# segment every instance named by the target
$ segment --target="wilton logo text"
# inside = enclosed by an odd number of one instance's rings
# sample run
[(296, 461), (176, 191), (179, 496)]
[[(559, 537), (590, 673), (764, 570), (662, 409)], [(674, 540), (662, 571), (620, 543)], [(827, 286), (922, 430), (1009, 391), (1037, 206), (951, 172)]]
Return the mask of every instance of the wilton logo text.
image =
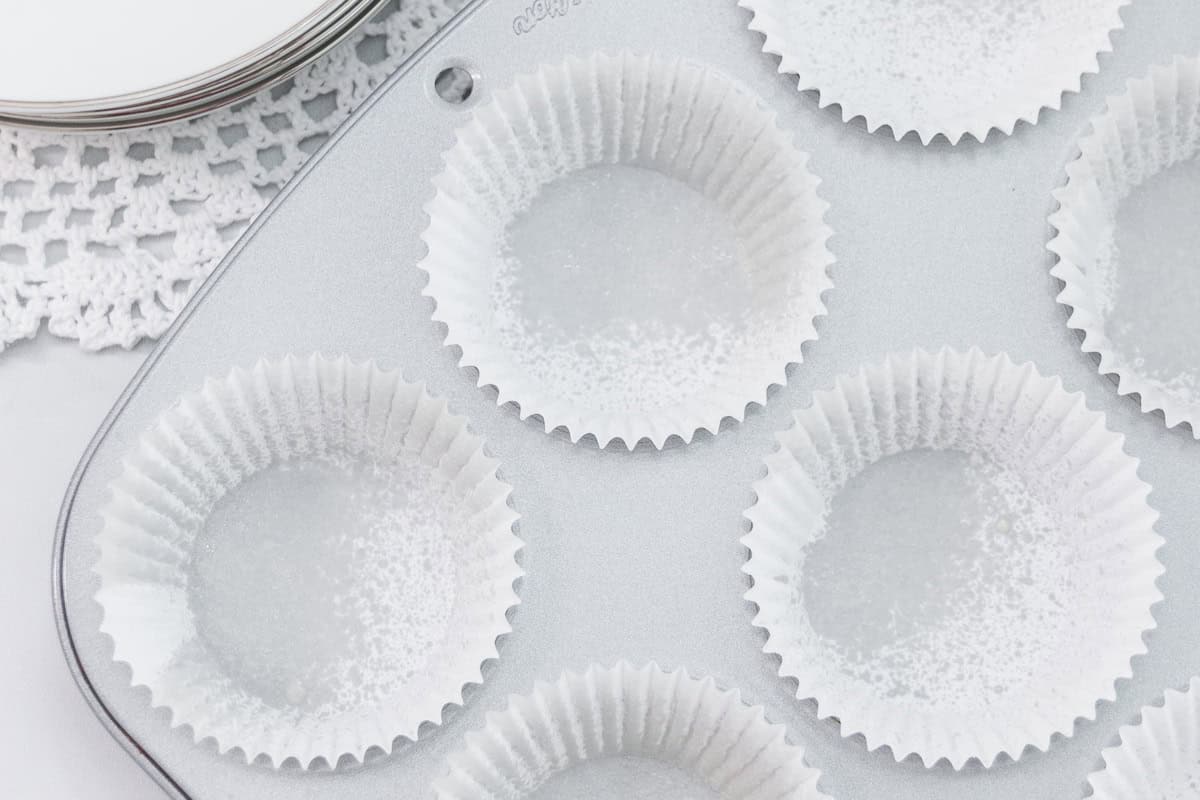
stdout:
[(516, 17), (513, 21), (513, 30), (519, 36), (530, 32), (542, 21), (549, 18), (564, 16), (568, 13), (571, 7), (580, 5), (584, 0), (535, 0), (527, 9), (525, 13)]

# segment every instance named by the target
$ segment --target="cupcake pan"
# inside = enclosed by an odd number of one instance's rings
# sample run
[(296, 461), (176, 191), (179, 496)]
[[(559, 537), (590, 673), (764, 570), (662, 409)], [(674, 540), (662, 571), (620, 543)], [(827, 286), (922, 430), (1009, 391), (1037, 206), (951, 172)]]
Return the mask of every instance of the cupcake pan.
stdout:
[[(103, 722), (176, 798), (429, 798), (450, 757), (514, 696), (593, 664), (652, 663), (739, 691), (748, 705), (761, 705), (821, 773), (820, 790), (836, 799), (1079, 798), (1120, 726), (1200, 670), (1200, 598), (1192, 588), (1200, 582), (1200, 452), (1189, 430), (1168, 428), (1117, 392), (1085, 353), (1057, 298), (1047, 218), (1087, 124), (1127, 82), (1179, 54), (1200, 54), (1200, 8), (1188, 0), (1140, 0), (1125, 9), (1113, 52), (1059, 110), (982, 145), (873, 135), (796, 89), (749, 29), (751, 14), (730, 0), (671, 0), (650, 4), (586, 0), (540, 19), (527, 2), (493, 0), (473, 6), (369, 101), (252, 228), (159, 346), (99, 432), (72, 485), (61, 517), (55, 575), (60, 627), (72, 669)], [(423, 724), (415, 742), (402, 738), (331, 769), (249, 763), (178, 726), (114, 655), (114, 640), (102, 632), (96, 567), (105, 506), (141, 436), (183, 396), (239, 367), (319, 352), (401, 371), (470, 422), (512, 489), (522, 543), (520, 601), (479, 686), (467, 687), (464, 705), (446, 708), (441, 725)], [(889, 354), (948, 346), (1029, 361), (1102, 413), (1149, 486), (1166, 569), (1146, 655), (1132, 659), (1132, 678), (1116, 682), (1115, 697), (1081, 713), (1072, 735), (999, 757), (991, 770), (972, 760), (960, 770), (877, 748), (797, 696), (797, 681), (781, 677), (747, 594), (745, 518), (777, 437), (817, 392)], [(832, 238), (826, 311), (785, 383), (711, 433), (639, 445), (633, 452), (545, 425), (499, 397), (446, 341), (424, 271), (429, 204), (459, 131), (495, 95), (548, 65), (624, 52), (695, 63), (724, 75), (763, 105), (807, 160)], [(448, 105), (433, 91), (436, 75), (456, 65), (478, 77), (468, 103)]]

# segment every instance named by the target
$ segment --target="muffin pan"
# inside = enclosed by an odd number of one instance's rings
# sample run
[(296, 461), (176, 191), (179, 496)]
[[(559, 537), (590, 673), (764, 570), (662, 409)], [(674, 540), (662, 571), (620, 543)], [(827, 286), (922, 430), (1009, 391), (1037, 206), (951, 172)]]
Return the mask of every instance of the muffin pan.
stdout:
[[(1199, 673), (1200, 451), (1188, 426), (1168, 427), (1100, 374), (1059, 302), (1050, 219), (1091, 120), (1153, 66), (1200, 51), (1200, 8), (1188, 0), (1137, 0), (1080, 95), (986, 142), (873, 134), (795, 88), (735, 0), (489, 2), (473, 4), (369, 100), (254, 224), (151, 355), (90, 446), (63, 503), (53, 585), (67, 661), (101, 720), (174, 798), (376, 798), (445, 796), (509, 726), (568, 714), (570, 735), (544, 740), (560, 767), (540, 788), (588, 797), (716, 775), (691, 730), (614, 727), (618, 709), (692, 709), (714, 743), (738, 744), (714, 717), (738, 719), (796, 778), (794, 798), (1081, 798), (1120, 726)], [(802, 619), (816, 621), (826, 653), (869, 654), (854, 679), (896, 701), (879, 725), (812, 678), (838, 664), (794, 636)], [(413, 399), (448, 437), (416, 437), (397, 450), (395, 397)], [(427, 569), (373, 537), (364, 507), (385, 510)], [(882, 542), (947, 517), (982, 540)], [(762, 545), (818, 536), (817, 521), (847, 535), (798, 561)], [(814, 486), (809, 510), (771, 488), (787, 459)], [(445, 609), (449, 562), (476, 569), (451, 593), (484, 597), (476, 609)], [(920, 711), (942, 737), (916, 741), (895, 717)], [(952, 702), (986, 682), (1007, 713)], [(924, 637), (936, 657), (902, 660), (885, 646)], [(370, 735), (326, 734), (338, 713), (370, 722)], [(366, 554), (339, 564), (338, 535)], [(260, 708), (306, 732), (289, 740)], [(1170, 197), (1200, 198), (1197, 182), (1173, 187)], [(885, 396), (913, 429), (887, 422)], [(661, 248), (653, 275), (635, 269)], [(233, 684), (236, 702), (209, 702)], [(753, 188), (763, 169), (780, 184)], [(851, 432), (821, 441), (817, 429)]]

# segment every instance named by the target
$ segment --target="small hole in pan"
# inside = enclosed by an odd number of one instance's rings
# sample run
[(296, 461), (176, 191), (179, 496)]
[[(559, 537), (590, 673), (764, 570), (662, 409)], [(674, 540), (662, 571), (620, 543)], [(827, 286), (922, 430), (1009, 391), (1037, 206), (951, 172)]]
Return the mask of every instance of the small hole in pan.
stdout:
[(447, 67), (439, 72), (434, 81), (434, 89), (437, 96), (447, 103), (454, 105), (461, 105), (469, 101), (475, 91), (476, 77), (466, 67), (454, 65)]

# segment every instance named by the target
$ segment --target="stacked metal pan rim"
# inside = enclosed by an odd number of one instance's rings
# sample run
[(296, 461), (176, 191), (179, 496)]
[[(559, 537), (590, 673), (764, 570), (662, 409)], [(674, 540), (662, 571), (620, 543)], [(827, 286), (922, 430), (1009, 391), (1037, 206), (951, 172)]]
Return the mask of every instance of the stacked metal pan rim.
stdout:
[(279, 0), (247, 4), (224, 0), (206, 5), (189, 18), (147, 0), (129, 0), (97, 6), (73, 0), (64, 7), (33, 0), (19, 0), (4, 12), (0, 27), (0, 124), (57, 129), (113, 129), (145, 126), (198, 115), (246, 97), (285, 78), (323, 54), (376, 12), (387, 0)]

